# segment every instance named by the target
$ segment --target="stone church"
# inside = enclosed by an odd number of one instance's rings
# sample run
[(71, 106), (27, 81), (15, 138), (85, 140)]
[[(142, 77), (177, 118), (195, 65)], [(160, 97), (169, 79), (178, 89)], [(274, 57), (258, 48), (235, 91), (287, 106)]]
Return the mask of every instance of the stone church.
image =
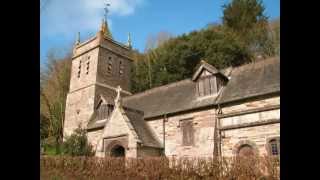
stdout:
[(64, 136), (70, 135), (79, 125), (86, 128), (89, 142), (93, 145), (96, 155), (101, 157), (108, 156), (143, 157), (147, 156), (190, 157), (234, 156), (241, 155), (280, 155), (280, 59), (275, 57), (236, 67), (231, 67), (224, 69), (218, 69), (203, 60), (190, 78), (134, 94), (130, 92), (130, 71), (133, 61), (130, 37), (127, 44), (123, 44), (114, 40), (109, 32), (107, 22), (103, 21), (100, 29), (95, 36), (82, 43), (78, 38), (73, 51), (70, 87), (66, 102), (64, 130)]

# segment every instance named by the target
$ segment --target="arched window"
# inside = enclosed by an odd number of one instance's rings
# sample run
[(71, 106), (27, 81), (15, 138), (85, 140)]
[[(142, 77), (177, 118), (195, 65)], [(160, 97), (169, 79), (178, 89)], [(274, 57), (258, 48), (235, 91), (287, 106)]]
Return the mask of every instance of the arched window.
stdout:
[(255, 155), (255, 153), (253, 147), (247, 144), (244, 144), (240, 146), (238, 152), (238, 156), (245, 157), (247, 157)]
[(268, 140), (267, 147), (269, 155), (274, 156), (280, 155), (280, 137), (275, 137), (277, 138), (272, 138)]

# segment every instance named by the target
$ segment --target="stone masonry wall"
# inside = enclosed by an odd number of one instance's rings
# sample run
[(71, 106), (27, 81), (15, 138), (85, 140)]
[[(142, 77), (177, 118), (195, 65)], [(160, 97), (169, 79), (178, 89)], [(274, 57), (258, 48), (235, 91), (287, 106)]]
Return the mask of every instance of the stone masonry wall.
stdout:
[(254, 143), (260, 155), (265, 155), (267, 154), (266, 145), (267, 139), (271, 137), (279, 137), (280, 135), (280, 123), (275, 123), (277, 124), (272, 124), (259, 126), (242, 128), (236, 129), (228, 130), (224, 132), (225, 136), (222, 140), (222, 156), (234, 156), (235, 147), (240, 141), (244, 141), (249, 140), (249, 141)]
[[(71, 72), (70, 87), (69, 92), (73, 92), (74, 91), (89, 86), (87, 85), (91, 85), (96, 82), (96, 75), (98, 63), (98, 55), (99, 49), (97, 48), (77, 57), (72, 60), (72, 67)], [(78, 77), (79, 67), (80, 67), (80, 77)], [(80, 63), (81, 64), (81, 68), (80, 65)]]
[(92, 115), (94, 108), (95, 86), (91, 86), (84, 89), (70, 93), (68, 94), (66, 102), (65, 118), (64, 129), (64, 135), (70, 135), (73, 131), (73, 130), (77, 128), (80, 123), (81, 123), (82, 127), (85, 128), (91, 115)]
[(161, 154), (161, 149), (149, 147), (140, 147), (137, 152), (137, 154), (138, 152), (137, 157), (159, 157)]
[[(72, 65), (70, 83), (70, 87), (69, 92), (67, 96), (65, 114), (64, 135), (70, 135), (78, 126), (81, 122), (82, 127), (85, 128), (91, 115), (92, 115), (94, 109), (95, 99), (95, 88), (96, 76), (98, 57), (98, 50), (97, 48), (90, 51), (86, 52), (86, 48), (91, 48), (97, 41), (89, 41), (88, 43), (82, 46), (78, 50), (79, 52), (76, 51), (74, 55), (74, 59), (72, 61)], [(78, 77), (79, 67), (80, 69), (80, 77)], [(78, 53), (80, 53), (85, 53), (81, 55)], [(75, 56), (76, 55), (80, 55), (80, 56)]]
[[(100, 61), (99, 61), (98, 65), (97, 78), (97, 82), (99, 83), (106, 84), (113, 87), (117, 87), (119, 84), (123, 90), (130, 91), (130, 87), (131, 65), (131, 60), (125, 58), (111, 51), (109, 51), (105, 49), (100, 49), (99, 56)], [(111, 64), (111, 70), (109, 73), (108, 68), (110, 62)], [(121, 70), (122, 74), (119, 74)]]
[[(188, 156), (199, 156), (208, 157), (213, 156), (213, 137), (214, 131), (215, 109), (206, 110), (195, 112), (178, 115), (172, 117), (168, 117), (168, 121), (165, 124), (165, 156), (175, 156), (179, 157)], [(182, 131), (179, 125), (180, 120), (188, 119), (193, 117), (193, 125), (195, 130), (194, 134), (195, 142), (194, 146), (182, 146)], [(160, 141), (163, 143), (163, 122), (162, 118), (158, 118), (160, 119), (147, 121), (147, 122), (152, 128)]]
[[(221, 150), (222, 156), (233, 156), (237, 150), (238, 145), (245, 142), (249, 142), (253, 144), (258, 151), (259, 154), (262, 155), (267, 154), (266, 147), (267, 139), (273, 137), (280, 137), (280, 111), (279, 107), (278, 108), (260, 111), (228, 117), (220, 118), (220, 128), (222, 128), (221, 135), (222, 136), (221, 143)], [(256, 100), (239, 104), (231, 105), (223, 108), (222, 110), (224, 115), (231, 113), (243, 112), (243, 111), (269, 107), (277, 105), (280, 105), (280, 97), (274, 97)], [(227, 128), (232, 126), (235, 128)]]
[(92, 145), (94, 150), (96, 150), (98, 141), (101, 139), (103, 133), (103, 129), (98, 129), (100, 130), (91, 131), (87, 133), (88, 140), (91, 145)]

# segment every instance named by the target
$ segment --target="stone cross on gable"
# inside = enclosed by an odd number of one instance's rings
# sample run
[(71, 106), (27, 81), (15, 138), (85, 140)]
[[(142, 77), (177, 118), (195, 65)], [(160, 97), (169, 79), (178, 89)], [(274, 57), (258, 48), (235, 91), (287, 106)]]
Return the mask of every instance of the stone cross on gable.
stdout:
[(121, 94), (120, 94), (122, 89), (121, 88), (119, 85), (116, 90), (117, 94), (116, 98), (115, 99), (115, 105), (118, 106), (121, 104)]

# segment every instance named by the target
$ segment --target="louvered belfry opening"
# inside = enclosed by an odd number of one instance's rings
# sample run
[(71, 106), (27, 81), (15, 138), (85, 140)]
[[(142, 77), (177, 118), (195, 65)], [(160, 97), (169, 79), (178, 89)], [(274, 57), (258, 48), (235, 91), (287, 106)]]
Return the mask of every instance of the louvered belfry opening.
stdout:
[(205, 96), (217, 94), (221, 88), (224, 84), (224, 81), (218, 76), (213, 75), (209, 75), (207, 76), (201, 77), (198, 79), (197, 86), (197, 92), (198, 96)]
[(113, 110), (113, 105), (107, 104), (102, 104), (98, 107), (97, 112), (97, 114), (96, 119), (99, 120), (107, 119), (111, 114)]

